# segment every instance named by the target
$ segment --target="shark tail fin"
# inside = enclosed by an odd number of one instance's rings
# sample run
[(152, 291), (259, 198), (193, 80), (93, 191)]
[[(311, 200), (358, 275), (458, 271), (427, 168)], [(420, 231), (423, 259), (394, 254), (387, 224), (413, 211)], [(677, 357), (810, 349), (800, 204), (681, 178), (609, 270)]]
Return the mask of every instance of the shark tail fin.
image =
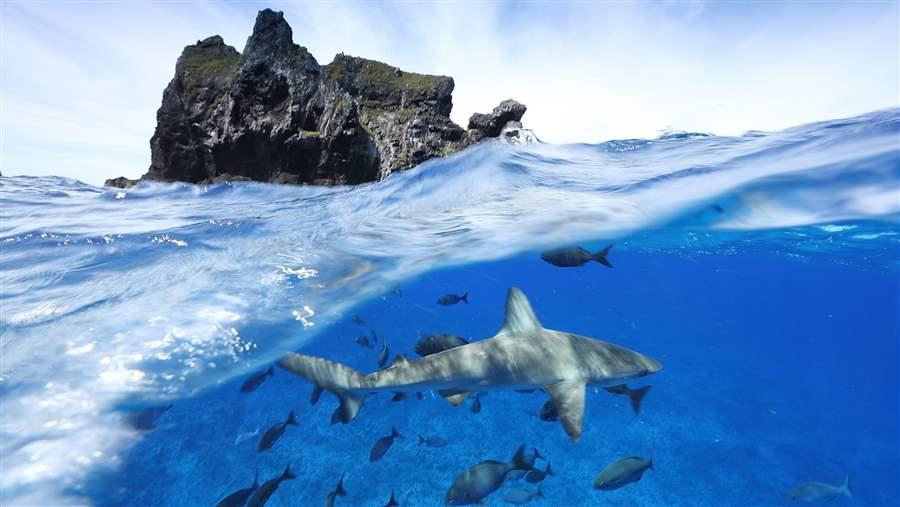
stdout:
[(280, 478), (282, 480), (296, 479), (296, 475), (292, 473), (290, 469), (290, 465), (287, 465), (287, 466), (284, 471)]
[(551, 464), (548, 462), (545, 472), (548, 475), (555, 475), (551, 467)]
[(524, 444), (519, 447), (514, 456), (512, 460), (512, 470), (532, 470), (534, 466), (526, 460), (525, 455), (526, 445)]
[(278, 362), (279, 366), (315, 384), (321, 388), (330, 392), (339, 398), (340, 404), (332, 416), (331, 423), (340, 422), (346, 424), (354, 419), (363, 403), (363, 396), (354, 392), (362, 388), (364, 376), (358, 371), (343, 364), (316, 357), (294, 353), (289, 353)]
[(338, 496), (346, 496), (346, 490), (344, 489), (343, 482), (345, 474), (342, 474), (338, 482), (334, 491), (335, 495)]
[(285, 423), (287, 426), (288, 424), (297, 426), (297, 423), (294, 411), (292, 409), (289, 413), (287, 420), (286, 419)]
[(599, 263), (610, 268), (613, 268), (613, 266), (607, 258), (609, 252), (613, 245), (609, 245), (604, 248), (600, 250), (593, 254), (593, 259)]
[(466, 303), (467, 304), (469, 304), (468, 297), (469, 293), (467, 292), (463, 294), (463, 296), (459, 299), (462, 301)]
[(843, 494), (849, 498), (852, 498), (852, 494), (850, 489), (849, 486), (849, 475), (847, 475), (846, 477), (845, 475), (845, 480), (842, 486), (842, 494)]
[(633, 410), (635, 414), (639, 414), (642, 400), (652, 387), (653, 386), (648, 385), (637, 389), (631, 390), (628, 394), (631, 404)]

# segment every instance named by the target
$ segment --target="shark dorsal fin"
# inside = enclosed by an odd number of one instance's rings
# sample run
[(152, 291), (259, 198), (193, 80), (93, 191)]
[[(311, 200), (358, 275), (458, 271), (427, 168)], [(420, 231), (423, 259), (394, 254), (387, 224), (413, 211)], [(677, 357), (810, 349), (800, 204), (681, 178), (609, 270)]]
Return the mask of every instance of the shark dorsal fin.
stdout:
[(527, 298), (520, 289), (513, 287), (509, 289), (506, 307), (505, 322), (498, 335), (506, 335), (529, 334), (543, 329), (542, 326), (535, 315)]

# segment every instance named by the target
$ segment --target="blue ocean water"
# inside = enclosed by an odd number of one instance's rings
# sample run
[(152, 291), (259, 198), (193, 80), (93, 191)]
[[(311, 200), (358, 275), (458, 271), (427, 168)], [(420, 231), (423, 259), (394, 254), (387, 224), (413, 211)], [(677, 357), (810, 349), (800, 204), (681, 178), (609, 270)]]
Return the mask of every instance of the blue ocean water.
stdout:
[[(785, 492), (804, 480), (841, 484), (848, 475), (853, 497), (834, 500), (837, 505), (900, 505), (900, 226), (900, 109), (891, 109), (857, 117), (735, 137), (672, 133), (653, 140), (612, 141), (596, 145), (487, 144), (360, 188), (311, 188), (244, 183), (210, 186), (147, 184), (122, 192), (58, 178), (5, 177), (0, 180), (0, 502), (4, 505), (213, 505), (229, 493), (280, 474), (288, 463), (298, 478), (283, 482), (267, 506), (322, 505), (342, 473), (347, 494), (334, 505), (385, 505), (392, 489), (401, 505), (441, 505), (456, 475), (484, 459), (508, 460), (520, 444), (536, 447), (554, 467), (534, 505), (792, 505)], [(419, 335), (446, 332), (474, 340), (492, 337), (501, 326), (508, 287), (522, 288), (545, 326), (610, 341), (658, 359), (665, 368), (628, 385), (652, 385), (638, 416), (625, 398), (589, 387), (583, 436), (573, 444), (558, 424), (537, 417), (546, 394), (496, 391), (481, 397), (482, 410), (451, 406), (434, 393), (394, 403), (388, 394), (371, 395), (351, 424), (329, 424), (337, 400), (328, 394), (310, 407), (311, 385), (280, 368), (251, 394), (238, 392), (245, 378), (293, 350), (337, 360), (365, 372), (377, 370), (377, 352), (356, 344), (356, 337), (374, 332), (397, 354), (411, 355)], [(652, 453), (654, 466), (639, 482), (611, 492), (593, 490), (595, 475), (619, 457)], [(612, 270), (594, 262), (578, 268), (557, 268), (540, 260), (541, 250), (573, 243), (595, 251), (610, 243)], [(261, 434), (294, 410), (298, 420), (268, 452), (256, 452)], [(402, 434), (383, 459), (369, 463), (369, 449), (394, 426)], [(170, 404), (147, 431), (133, 428), (134, 411)], [(509, 490), (535, 486), (511, 479), (487, 501), (500, 506)], [(416, 445), (419, 435), (439, 435), (449, 442), (443, 449)], [(437, 297), (468, 292), (470, 304), (437, 305)]]

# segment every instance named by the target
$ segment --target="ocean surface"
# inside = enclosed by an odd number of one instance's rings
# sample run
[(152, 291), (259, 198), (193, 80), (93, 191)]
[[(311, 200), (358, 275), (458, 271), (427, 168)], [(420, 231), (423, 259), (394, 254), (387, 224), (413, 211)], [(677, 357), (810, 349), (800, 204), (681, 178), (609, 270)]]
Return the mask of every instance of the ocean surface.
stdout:
[[(102, 188), (55, 177), (4, 177), (0, 179), (0, 497), (1, 505), (212, 506), (231, 492), (279, 476), (288, 464), (297, 478), (282, 482), (266, 506), (321, 506), (343, 473), (346, 492), (334, 505), (384, 506), (393, 490), (400, 506), (442, 506), (449, 487), (461, 472), (484, 459), (509, 460), (520, 444), (539, 449), (554, 471), (530, 506), (795, 506), (786, 493), (804, 480), (849, 485), (853, 496), (834, 499), (833, 505), (900, 506), (900, 136), (900, 108), (737, 138), (673, 132), (651, 140), (619, 140), (592, 145), (486, 144), (365, 186), (321, 188), (244, 183), (214, 185), (144, 184), (129, 190)], [(241, 393), (241, 383), (291, 350), (323, 357), (374, 372), (382, 343), (411, 358), (419, 336), (448, 332), (471, 341), (492, 337), (502, 325), (508, 288), (521, 287), (544, 326), (610, 341), (661, 361), (662, 372), (627, 382), (630, 387), (653, 386), (635, 415), (626, 397), (589, 386), (582, 439), (572, 444), (559, 423), (538, 418), (547, 394), (494, 391), (455, 408), (433, 392), (394, 403), (389, 393), (371, 395), (350, 424), (329, 424), (338, 400), (327, 393), (311, 406), (312, 385), (278, 366), (254, 392)], [(639, 481), (610, 492), (592, 488), (597, 473), (621, 457), (651, 455), (655, 466)], [(611, 243), (610, 268), (594, 262), (570, 269), (542, 261), (541, 250), (576, 244), (594, 252)], [(262, 434), (294, 410), (297, 419), (270, 450), (256, 452)], [(370, 448), (394, 426), (401, 435), (381, 460), (369, 462)], [(536, 486), (511, 476), (486, 504), (502, 506), (509, 491)], [(468, 304), (438, 305), (438, 297), (468, 292)], [(446, 447), (419, 446), (418, 435), (443, 437)], [(379, 342), (371, 349), (356, 342), (374, 335)]]

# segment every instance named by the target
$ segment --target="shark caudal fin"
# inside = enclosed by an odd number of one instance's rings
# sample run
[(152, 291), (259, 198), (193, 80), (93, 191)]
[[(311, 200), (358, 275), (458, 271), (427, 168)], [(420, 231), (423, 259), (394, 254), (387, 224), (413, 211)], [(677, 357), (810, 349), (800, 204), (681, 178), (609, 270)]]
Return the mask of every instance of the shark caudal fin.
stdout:
[(363, 396), (352, 391), (362, 389), (364, 376), (356, 370), (342, 364), (321, 358), (294, 353), (290, 353), (279, 361), (278, 365), (338, 397), (340, 402), (331, 419), (332, 424), (339, 422), (346, 424), (355, 418), (363, 402)]
[(601, 264), (610, 268), (613, 268), (613, 266), (608, 259), (607, 256), (609, 252), (613, 245), (609, 245), (601, 250), (593, 254), (593, 259), (597, 262)]
[(531, 334), (541, 331), (543, 328), (537, 318), (527, 298), (520, 289), (513, 287), (509, 289), (507, 298), (504, 323), (497, 335), (514, 335)]

